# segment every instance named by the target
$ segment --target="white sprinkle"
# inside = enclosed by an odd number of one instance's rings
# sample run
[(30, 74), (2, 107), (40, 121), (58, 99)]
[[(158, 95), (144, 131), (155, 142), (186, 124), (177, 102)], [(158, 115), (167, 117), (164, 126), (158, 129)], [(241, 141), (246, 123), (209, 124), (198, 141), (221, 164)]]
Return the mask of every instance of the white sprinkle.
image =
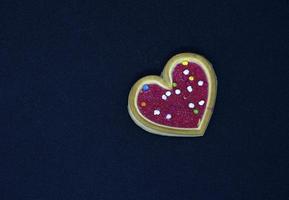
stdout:
[(171, 114), (167, 114), (166, 117), (166, 119), (171, 119), (172, 117), (172, 115)]
[(199, 101), (198, 104), (202, 106), (203, 104), (204, 106), (205, 101), (203, 100)]
[(171, 94), (170, 90), (169, 92), (168, 90), (166, 93), (167, 94), (165, 95), (169, 97)]
[(187, 88), (188, 92), (192, 92), (193, 90), (192, 86), (188, 86)]
[(154, 115), (160, 115), (160, 111), (158, 110), (154, 110)]
[(162, 99), (165, 100), (167, 100), (167, 96), (166, 95), (162, 95)]
[(189, 74), (189, 70), (187, 69), (186, 68), (183, 72), (184, 75), (188, 75)]
[(189, 103), (188, 106), (190, 108), (194, 108), (195, 107), (194, 103)]
[(175, 94), (179, 95), (181, 92), (181, 90), (177, 89), (175, 90)]
[(201, 86), (203, 86), (204, 82), (205, 81), (198, 81), (198, 85)]

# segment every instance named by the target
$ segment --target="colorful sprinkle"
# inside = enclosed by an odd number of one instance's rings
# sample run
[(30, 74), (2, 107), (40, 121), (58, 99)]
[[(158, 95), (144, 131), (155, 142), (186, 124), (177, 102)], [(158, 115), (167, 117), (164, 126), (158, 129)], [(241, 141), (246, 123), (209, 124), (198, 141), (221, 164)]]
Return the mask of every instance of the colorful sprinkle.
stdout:
[(166, 117), (166, 119), (171, 119), (172, 117), (172, 115), (171, 114), (167, 114)]
[(145, 91), (149, 90), (149, 86), (147, 84), (143, 85), (143, 89), (142, 87), (143, 91)]
[(193, 112), (194, 114), (198, 114), (199, 112), (199, 110), (198, 109), (194, 109)]
[(192, 92), (193, 90), (192, 86), (187, 86), (187, 90), (188, 92)]
[(188, 75), (189, 74), (189, 70), (187, 69), (186, 68), (183, 72), (184, 75)]
[(141, 106), (144, 107), (146, 106), (146, 102), (141, 102)]
[(187, 66), (188, 65), (188, 61), (184, 61), (183, 60), (182, 65)]
[(167, 96), (166, 95), (162, 95), (162, 99), (165, 100), (167, 100)]
[(160, 110), (154, 110), (154, 115), (160, 115)]
[(175, 94), (179, 95), (181, 92), (181, 90), (177, 89), (175, 90)]
[(205, 101), (203, 100), (199, 101), (198, 104), (202, 106), (203, 104), (204, 106)]
[(189, 103), (188, 106), (190, 108), (194, 108), (195, 107), (194, 103)]
[(201, 86), (203, 86), (204, 82), (205, 81), (198, 81), (198, 85)]
[(194, 79), (193, 75), (192, 77), (191, 75), (189, 78), (190, 81), (193, 81)]
[(171, 96), (171, 92), (169, 91), (167, 91), (166, 94), (166, 96), (169, 96), (167, 97)]
[(172, 85), (174, 87), (176, 87), (177, 85), (174, 81)]

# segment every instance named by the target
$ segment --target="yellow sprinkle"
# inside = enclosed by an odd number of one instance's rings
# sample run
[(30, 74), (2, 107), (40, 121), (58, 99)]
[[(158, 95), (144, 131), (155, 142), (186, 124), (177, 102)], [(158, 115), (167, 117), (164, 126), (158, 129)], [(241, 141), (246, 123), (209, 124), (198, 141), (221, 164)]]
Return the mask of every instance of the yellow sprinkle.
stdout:
[(187, 66), (188, 65), (188, 61), (184, 61), (183, 60), (182, 65)]
[(193, 81), (194, 79), (193, 75), (192, 77), (191, 75), (189, 78), (190, 81)]

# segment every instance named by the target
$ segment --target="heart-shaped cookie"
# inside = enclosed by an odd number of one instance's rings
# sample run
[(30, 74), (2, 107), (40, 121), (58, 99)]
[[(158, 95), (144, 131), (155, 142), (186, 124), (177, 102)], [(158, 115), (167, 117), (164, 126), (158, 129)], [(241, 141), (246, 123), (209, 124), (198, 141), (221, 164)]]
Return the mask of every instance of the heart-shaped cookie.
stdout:
[(209, 61), (200, 55), (189, 53), (181, 53), (173, 57), (169, 60), (160, 76), (147, 76), (137, 81), (131, 89), (128, 101), (128, 109), (131, 117), (137, 125), (149, 132), (161, 135), (172, 136), (180, 136), (185, 137), (202, 136), (204, 133), (211, 117), (215, 102), (217, 90), (217, 81), (215, 73)]

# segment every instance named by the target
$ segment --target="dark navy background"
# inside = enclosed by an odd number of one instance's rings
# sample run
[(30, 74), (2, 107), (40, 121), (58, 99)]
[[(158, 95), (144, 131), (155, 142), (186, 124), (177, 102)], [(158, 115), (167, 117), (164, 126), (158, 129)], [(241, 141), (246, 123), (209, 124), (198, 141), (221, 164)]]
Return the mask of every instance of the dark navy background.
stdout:
[[(288, 199), (288, 128), (289, 22), (288, 1), (246, 1), (233, 2), (229, 0), (223, 1), (128, 1), (10, 1), (1, 1), (0, 10), (0, 199), (4, 200), (105, 199), (143, 200), (222, 199)], [(149, 74), (160, 74), (167, 60), (175, 54), (186, 51), (195, 52), (203, 55), (212, 62), (218, 77), (218, 95), (214, 114), (204, 137), (198, 138), (171, 138), (148, 134), (133, 123), (127, 112), (127, 98), (130, 88), (137, 79)]]

